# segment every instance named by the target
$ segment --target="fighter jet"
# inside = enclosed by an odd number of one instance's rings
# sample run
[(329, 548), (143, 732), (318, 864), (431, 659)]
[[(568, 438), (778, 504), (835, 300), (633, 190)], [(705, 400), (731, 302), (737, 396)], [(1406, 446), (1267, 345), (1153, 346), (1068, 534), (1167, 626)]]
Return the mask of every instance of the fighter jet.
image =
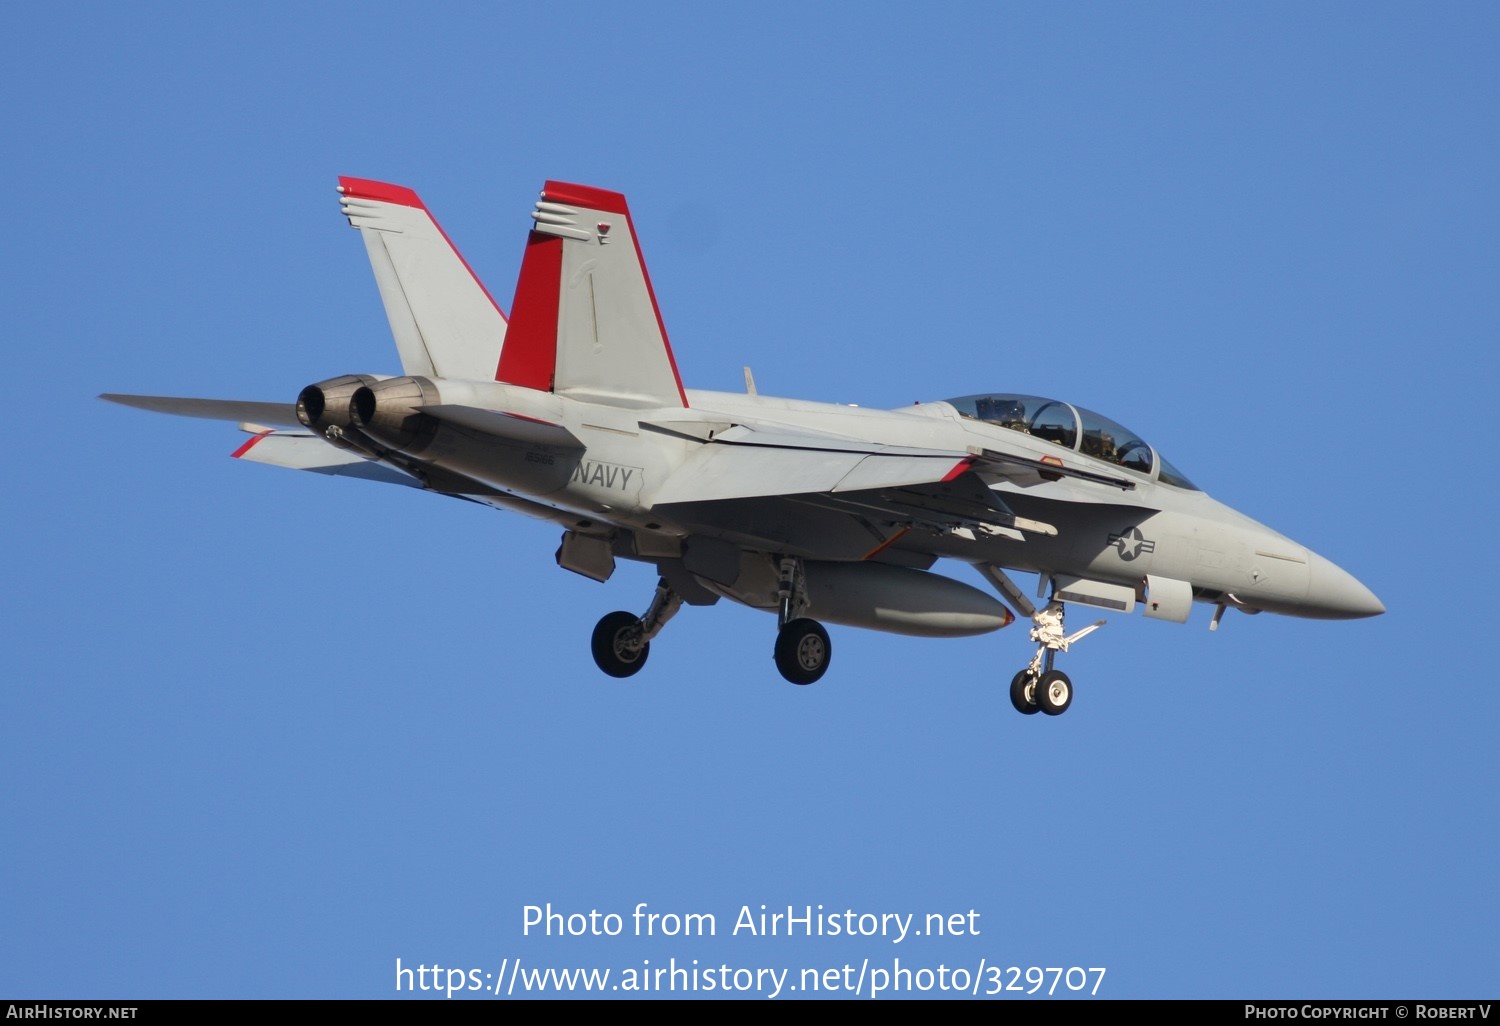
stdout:
[[(558, 566), (603, 583), (621, 559), (650, 563), (660, 579), (644, 613), (608, 612), (592, 630), (592, 656), (603, 673), (624, 679), (645, 667), (652, 643), (679, 609), (729, 599), (775, 615), (774, 665), (792, 684), (811, 685), (829, 669), (832, 648), (824, 622), (918, 636), (981, 635), (1027, 618), (1036, 654), (1011, 680), (1010, 699), (1019, 713), (1059, 715), (1070, 707), (1075, 689), (1054, 659), (1104, 623), (1102, 619), (1069, 634), (1063, 621), (1069, 604), (1185, 623), (1195, 602), (1211, 607), (1211, 630), (1228, 610), (1334, 620), (1379, 615), (1385, 608), (1370, 590), (1326, 558), (1206, 495), (1137, 433), (1095, 412), (1057, 399), (1007, 393), (971, 395), (888, 410), (761, 396), (747, 367), (744, 394), (691, 390), (683, 385), (623, 194), (549, 180), (534, 207), (509, 321), (413, 190), (347, 176), (338, 181), (342, 212), (362, 236), (396, 344), (402, 375), (358, 373), (309, 384), (289, 403), (106, 394), (102, 398), (149, 410), (238, 422), (252, 436), (232, 454), (239, 460), (401, 484), (542, 518), (561, 528)], [(939, 559), (970, 564), (999, 596), (933, 571)], [(1039, 575), (1035, 602), (1011, 577), (1015, 571)]]

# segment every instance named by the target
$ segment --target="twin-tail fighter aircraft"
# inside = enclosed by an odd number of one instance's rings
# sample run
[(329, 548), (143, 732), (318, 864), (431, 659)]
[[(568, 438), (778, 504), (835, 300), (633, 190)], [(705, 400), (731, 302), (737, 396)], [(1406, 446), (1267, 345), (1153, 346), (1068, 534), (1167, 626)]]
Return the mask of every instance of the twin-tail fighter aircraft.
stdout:
[[(775, 666), (792, 684), (812, 684), (830, 667), (830, 639), (820, 621), (917, 636), (965, 636), (995, 631), (1025, 616), (1037, 652), (1011, 681), (1010, 698), (1018, 712), (1058, 715), (1070, 708), (1074, 687), (1053, 659), (1104, 622), (1067, 634), (1063, 617), (1068, 603), (1183, 622), (1195, 600), (1213, 608), (1211, 630), (1228, 609), (1327, 619), (1368, 618), (1385, 610), (1372, 591), (1327, 559), (1207, 496), (1140, 436), (1104, 416), (1059, 400), (1016, 394), (972, 395), (887, 411), (758, 395), (747, 367), (745, 394), (687, 390), (682, 383), (623, 194), (549, 180), (534, 208), (509, 322), (413, 190), (381, 182), (340, 178), (341, 210), (363, 237), (399, 353), (402, 375), (352, 374), (311, 384), (287, 404), (110, 394), (104, 398), (151, 411), (239, 422), (252, 436), (233, 456), (264, 464), (407, 485), (548, 519), (562, 529), (557, 565), (603, 583), (621, 558), (654, 565), (660, 580), (644, 613), (609, 612), (592, 631), (592, 655), (602, 672), (623, 679), (643, 669), (652, 643), (679, 609), (729, 599), (776, 615)], [(930, 570), (944, 558), (970, 564), (1001, 598)], [(1034, 603), (1008, 570), (1040, 575)]]

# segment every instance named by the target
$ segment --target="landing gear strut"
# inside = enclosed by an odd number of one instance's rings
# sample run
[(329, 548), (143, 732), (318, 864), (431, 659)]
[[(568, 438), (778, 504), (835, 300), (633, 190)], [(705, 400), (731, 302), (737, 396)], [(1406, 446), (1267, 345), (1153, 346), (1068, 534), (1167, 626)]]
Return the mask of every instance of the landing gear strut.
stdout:
[(1070, 646), (1104, 625), (1107, 621), (1099, 620), (1072, 635), (1066, 635), (1064, 628), (1064, 603), (1054, 598), (1040, 611), (999, 567), (981, 564), (978, 569), (1019, 612), (1032, 620), (1031, 640), (1039, 646), (1030, 663), (1012, 678), (1009, 694), (1013, 707), (1024, 716), (1042, 712), (1052, 716), (1060, 715), (1071, 706), (1074, 690), (1070, 677), (1053, 666), (1055, 653), (1067, 651)]
[(591, 649), (594, 660), (601, 671), (613, 677), (624, 678), (634, 675), (645, 665), (649, 652), (650, 642), (682, 606), (682, 598), (673, 592), (664, 578), (659, 580), (654, 598), (647, 612), (641, 618), (622, 610), (606, 614), (597, 624), (592, 634)]
[(824, 675), (831, 659), (831, 643), (826, 630), (815, 620), (797, 615), (806, 604), (802, 565), (797, 557), (783, 557), (780, 561), (778, 632), (774, 650), (774, 658), (778, 670), (787, 681), (799, 685), (813, 684)]
[(1070, 707), (1073, 696), (1073, 687), (1070, 678), (1061, 671), (1053, 668), (1055, 653), (1068, 650), (1072, 644), (1104, 625), (1105, 621), (1099, 621), (1070, 636), (1064, 634), (1064, 604), (1054, 599), (1045, 609), (1030, 614), (1034, 624), (1030, 638), (1039, 645), (1031, 663), (1012, 679), (1010, 693), (1012, 704), (1019, 712), (1029, 715), (1039, 711), (1054, 716), (1060, 715)]

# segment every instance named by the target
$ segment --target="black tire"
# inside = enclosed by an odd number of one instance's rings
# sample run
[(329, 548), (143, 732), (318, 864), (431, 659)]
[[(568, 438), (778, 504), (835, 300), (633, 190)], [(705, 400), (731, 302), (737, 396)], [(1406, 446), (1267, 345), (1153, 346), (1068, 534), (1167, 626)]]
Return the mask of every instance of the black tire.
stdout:
[(1033, 715), (1041, 710), (1034, 698), (1027, 698), (1027, 686), (1031, 680), (1030, 669), (1022, 670), (1015, 675), (1010, 686), (1010, 699), (1015, 709), (1023, 715)]
[(1070, 707), (1073, 697), (1073, 689), (1070, 679), (1061, 671), (1053, 670), (1043, 674), (1034, 692), (1038, 707), (1045, 713), (1052, 716), (1062, 715)]
[(826, 630), (816, 620), (800, 618), (791, 621), (778, 631), (774, 652), (777, 669), (786, 680), (796, 685), (809, 685), (820, 679), (827, 670), (831, 657), (831, 644)]
[(624, 678), (634, 675), (645, 665), (649, 652), (649, 642), (640, 643), (638, 647), (629, 644), (630, 632), (639, 630), (641, 620), (631, 612), (617, 611), (608, 614), (599, 620), (592, 634), (591, 649), (594, 660), (601, 671), (613, 677)]

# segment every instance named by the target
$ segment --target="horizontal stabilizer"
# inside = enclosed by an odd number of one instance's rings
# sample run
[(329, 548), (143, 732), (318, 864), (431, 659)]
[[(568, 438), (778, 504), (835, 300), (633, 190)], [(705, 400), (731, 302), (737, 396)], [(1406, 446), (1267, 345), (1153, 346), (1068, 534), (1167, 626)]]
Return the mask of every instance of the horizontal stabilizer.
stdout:
[(244, 421), (278, 427), (300, 427), (293, 404), (195, 398), (185, 398), (105, 393), (100, 395), (101, 399), (141, 409), (186, 417), (228, 421)]
[(339, 178), (340, 205), (350, 224), (361, 231), (405, 374), (469, 380), (492, 380), (508, 327), (500, 309), (414, 191), (404, 187), (349, 177)]
[(348, 450), (339, 449), (310, 434), (283, 434), (274, 432), (255, 436), (233, 454), (235, 458), (270, 465), (334, 476), (359, 478), (420, 488), (422, 484), (414, 478), (389, 466), (366, 458)]

